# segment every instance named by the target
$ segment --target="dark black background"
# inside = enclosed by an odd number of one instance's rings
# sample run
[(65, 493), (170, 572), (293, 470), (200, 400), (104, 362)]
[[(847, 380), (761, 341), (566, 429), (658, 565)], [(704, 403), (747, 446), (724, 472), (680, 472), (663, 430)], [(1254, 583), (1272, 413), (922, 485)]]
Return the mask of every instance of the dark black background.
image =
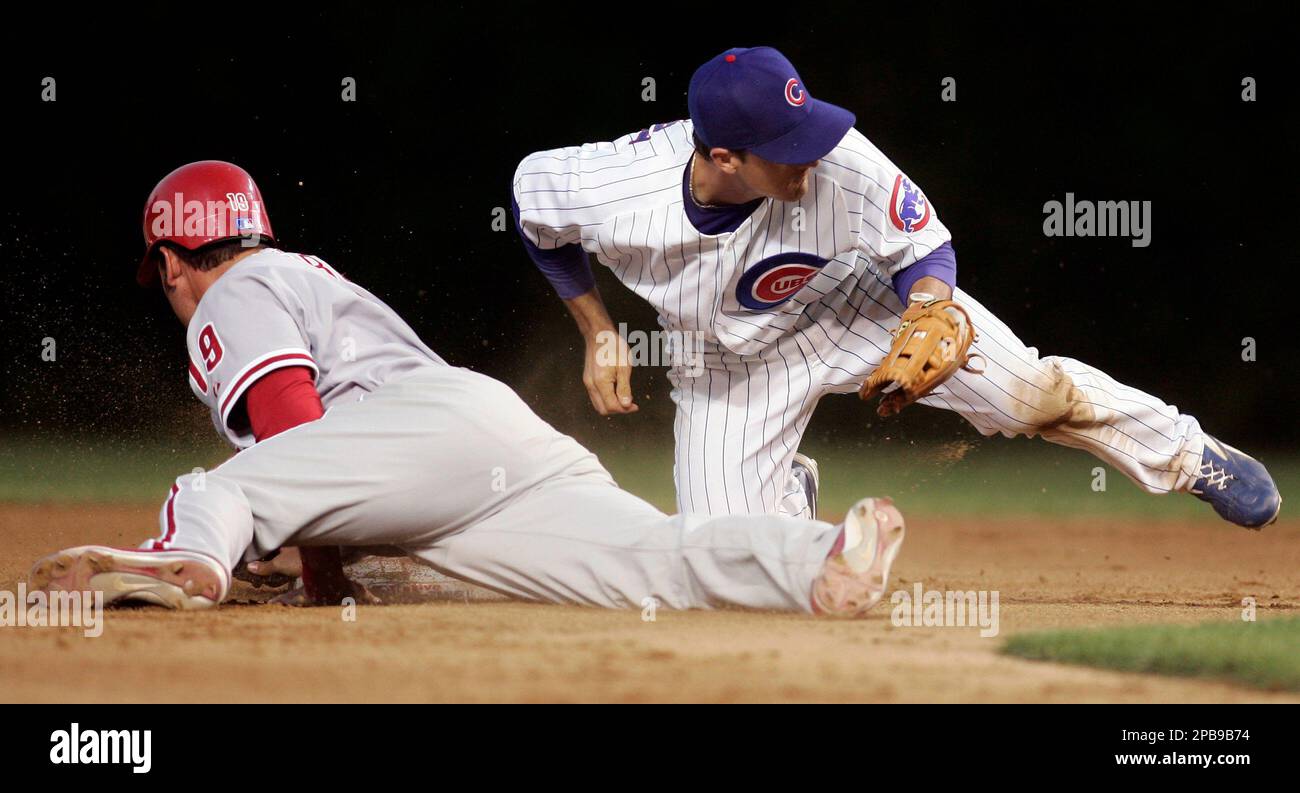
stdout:
[[(1293, 27), (1279, 7), (1234, 4), (1194, 15), (1170, 5), (979, 6), (800, 3), (783, 8), (623, 3), (577, 6), (477, 3), (416, 9), (328, 6), (272, 11), (254, 5), (214, 4), (182, 14), (163, 5), (122, 12), (42, 8), (9, 18), (3, 34), (4, 183), (0, 193), (0, 277), (3, 289), (0, 428), (107, 432), (126, 437), (158, 433), (201, 410), (184, 384), (184, 335), (159, 295), (134, 286), (143, 200), (159, 177), (186, 161), (219, 157), (245, 166), (259, 182), (283, 247), (317, 254), (388, 301), (446, 358), (504, 379), (565, 431), (590, 436), (611, 422), (648, 437), (670, 437), (665, 381), (657, 370), (636, 373), (642, 417), (605, 420), (593, 416), (581, 385), (578, 339), (562, 306), (524, 255), (512, 230), (493, 232), (492, 209), (508, 206), (510, 179), (520, 158), (537, 149), (602, 140), (685, 115), (685, 88), (694, 66), (726, 47), (771, 43), (793, 59), (811, 93), (854, 110), (861, 130), (923, 187), (955, 237), (960, 282), (1040, 352), (1083, 359), (1200, 417), (1206, 428), (1250, 448), (1298, 445), (1295, 312), (1291, 296), (1297, 127)], [(1042, 234), (1043, 204), (1070, 191), (1081, 199), (1153, 201), (1153, 245), (1134, 249), (1126, 239), (1049, 239)], [(616, 320), (653, 330), (653, 314), (609, 278), (600, 279)], [(870, 416), (849, 397), (825, 402), (812, 430), (825, 433)], [(916, 411), (903, 425), (918, 434), (968, 432), (961, 420), (933, 411)], [(940, 102), (940, 80), (955, 77), (958, 102)], [(1257, 79), (1258, 102), (1241, 102), (1241, 79)], [(41, 78), (57, 79), (57, 102), (41, 102)], [(39, 359), (45, 336), (59, 342), (57, 363)], [(339, 99), (344, 76), (357, 80), (358, 102)], [(1240, 359), (1245, 336), (1257, 340), (1258, 361)], [(643, 77), (657, 82), (657, 102), (641, 101)]]
[[(603, 729), (576, 736), (552, 729), (554, 714), (512, 710), (513, 725), (529, 739), (512, 742), (509, 763), (480, 760), (494, 748), (481, 737), (499, 729), (499, 710), (455, 709), (455, 728), (430, 732), (389, 726), (431, 715), (394, 705), (349, 706), (340, 725), (337, 708), (327, 714), (305, 705), (184, 705), (20, 705), (7, 709), (22, 717), (0, 723), (8, 767), (39, 774), (43, 780), (76, 782), (114, 777), (134, 790), (174, 790), (177, 780), (203, 769), (220, 783), (274, 785), (355, 782), (358, 787), (375, 788), (376, 774), (420, 756), (454, 757), (469, 762), (482, 777), (507, 786), (536, 784), (540, 770), (554, 768), (556, 754), (609, 758), (600, 766), (572, 765), (585, 778), (606, 778), (606, 767), (622, 773), (623, 757), (636, 757), (637, 776), (653, 789), (680, 785), (681, 765), (671, 760), (671, 744), (632, 737), (645, 728), (668, 731), (681, 718), (677, 713), (602, 709)], [(1055, 779), (1064, 769), (1072, 779), (1234, 780), (1275, 779), (1289, 768), (1291, 737), (1283, 709), (1236, 705), (1223, 706), (1158, 704), (1087, 707), (1040, 706), (1031, 711), (988, 705), (959, 709), (951, 705), (888, 708), (889, 729), (874, 731), (869, 737), (889, 750), (879, 762), (901, 770), (941, 765), (960, 775), (997, 774), (1007, 777)], [(129, 765), (50, 765), (51, 734), (76, 722), (79, 730), (151, 729), (152, 771), (133, 775)], [(710, 748), (728, 757), (747, 757), (777, 741), (745, 731), (751, 712), (692, 712), (693, 722), (710, 729)], [(807, 776), (788, 764), (704, 763), (691, 777), (705, 785), (755, 787)], [(1116, 754), (1248, 754), (1249, 764), (1202, 767), (1190, 765), (1118, 766)], [(1125, 731), (1168, 732), (1184, 729), (1186, 740), (1152, 743), (1121, 739)], [(1199, 729), (1248, 731), (1249, 740), (1192, 741), (1190, 732)], [(867, 717), (867, 709), (814, 714), (852, 724)], [(274, 724), (274, 735), (248, 734), (251, 725)], [(208, 728), (202, 733), (191, 725), (198, 720)], [(867, 706), (878, 719), (881, 707)], [(866, 752), (849, 742), (848, 751)], [(791, 710), (772, 716), (790, 718)], [(805, 751), (814, 758), (819, 746)]]

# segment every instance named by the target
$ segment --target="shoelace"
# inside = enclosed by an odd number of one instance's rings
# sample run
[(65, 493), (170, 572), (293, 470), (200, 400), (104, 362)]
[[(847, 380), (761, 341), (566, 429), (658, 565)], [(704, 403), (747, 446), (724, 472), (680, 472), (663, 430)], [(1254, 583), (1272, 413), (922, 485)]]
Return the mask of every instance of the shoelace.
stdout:
[(1227, 473), (1226, 467), (1216, 467), (1212, 460), (1203, 463), (1198, 469), (1198, 479), (1204, 479), (1206, 486), (1216, 486), (1219, 491), (1227, 489), (1227, 482), (1238, 477)]

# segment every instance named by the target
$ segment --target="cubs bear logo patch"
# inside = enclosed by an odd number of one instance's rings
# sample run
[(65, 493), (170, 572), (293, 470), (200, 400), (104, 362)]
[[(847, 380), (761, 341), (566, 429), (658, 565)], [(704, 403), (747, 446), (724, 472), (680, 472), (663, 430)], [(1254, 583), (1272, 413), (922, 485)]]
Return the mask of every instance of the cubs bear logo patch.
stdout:
[(827, 261), (813, 254), (793, 252), (781, 254), (762, 260), (751, 267), (741, 277), (736, 289), (737, 300), (747, 308), (755, 310), (767, 310), (783, 303), (792, 297), (819, 273)]
[(901, 174), (898, 174), (893, 185), (889, 209), (891, 223), (899, 230), (909, 234), (922, 230), (929, 222), (931, 215), (930, 207), (926, 198), (919, 188), (914, 185)]

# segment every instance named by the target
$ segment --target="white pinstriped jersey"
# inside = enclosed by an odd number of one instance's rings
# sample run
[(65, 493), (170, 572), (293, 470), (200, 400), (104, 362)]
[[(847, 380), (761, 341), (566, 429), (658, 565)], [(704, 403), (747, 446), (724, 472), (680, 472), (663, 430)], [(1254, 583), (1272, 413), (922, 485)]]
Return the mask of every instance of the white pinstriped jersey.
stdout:
[[(855, 129), (811, 171), (808, 195), (797, 203), (763, 199), (732, 232), (701, 234), (689, 217), (709, 214), (687, 208), (686, 167), (693, 153), (690, 123), (683, 120), (608, 142), (536, 153), (519, 164), (514, 186), (521, 231), (542, 250), (577, 243), (659, 311), (661, 324), (670, 330), (702, 333), (701, 371), (678, 367), (668, 370), (676, 406), (674, 471), (679, 510), (712, 514), (773, 513), (808, 516), (810, 504), (804, 483), (792, 475), (792, 459), (822, 395), (855, 391), (887, 354), (903, 308), (889, 279), (951, 239), (919, 189)], [(988, 364), (981, 374), (959, 371), (921, 402), (960, 413), (984, 435), (1041, 435), (1056, 443), (1088, 449), (1154, 493), (1187, 488), (1200, 457), (1201, 432), (1195, 419), (1074, 359), (1040, 356), (966, 292), (956, 288), (954, 298), (969, 310), (980, 335), (971, 350)]]
[(806, 306), (820, 300), (843, 300), (836, 286), (871, 269), (891, 275), (929, 254), (951, 237), (918, 188), (858, 131), (852, 130), (809, 174), (809, 191), (798, 203), (764, 199), (733, 233), (705, 234), (695, 228), (685, 210), (682, 179), (693, 152), (690, 120), (682, 120), (608, 142), (538, 152), (524, 159), (516, 171), (513, 188), (523, 234), (543, 251), (576, 242), (659, 312), (661, 324), (671, 330), (702, 333), (704, 340), (739, 355), (755, 355), (792, 330)]
[(256, 442), (245, 419), (235, 411), (241, 397), (258, 378), (281, 367), (302, 366), (312, 369), (322, 404), (327, 411), (333, 404), (355, 401), (379, 386), (422, 367), (446, 365), (393, 310), (369, 292), (347, 280), (318, 257), (265, 248), (236, 263), (203, 296), (187, 330), (190, 388), (209, 409), (218, 432), (240, 449)]

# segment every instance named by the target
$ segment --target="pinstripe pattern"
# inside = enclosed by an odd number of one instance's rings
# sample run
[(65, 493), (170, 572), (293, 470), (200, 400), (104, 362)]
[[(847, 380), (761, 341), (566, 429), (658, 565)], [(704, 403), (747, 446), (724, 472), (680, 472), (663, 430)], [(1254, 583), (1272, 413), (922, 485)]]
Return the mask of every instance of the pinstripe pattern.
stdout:
[[(663, 328), (702, 335), (704, 370), (696, 376), (675, 369), (669, 373), (677, 409), (675, 470), (679, 510), (707, 514), (761, 513), (806, 514), (807, 499), (790, 473), (791, 462), (816, 404), (824, 394), (854, 392), (887, 352), (902, 309), (889, 278), (951, 239), (935, 213), (921, 230), (905, 234), (890, 221), (891, 192), (901, 172), (855, 129), (810, 173), (809, 191), (799, 203), (766, 200), (730, 233), (709, 235), (697, 231), (685, 213), (682, 177), (692, 151), (689, 122), (674, 122), (634, 144), (632, 138), (538, 153), (522, 161), (513, 184), (524, 233), (541, 248), (578, 243), (658, 311)], [(922, 402), (959, 413), (984, 435), (1035, 436), (1092, 452), (1153, 493), (1188, 489), (1201, 453), (1202, 433), (1195, 419), (1074, 359), (1040, 356), (967, 293), (957, 289), (956, 299), (969, 310), (981, 337), (972, 350), (986, 363), (983, 375), (960, 372)], [(822, 265), (782, 301), (758, 309), (743, 301), (745, 273), (758, 274), (787, 254), (812, 255)]]

